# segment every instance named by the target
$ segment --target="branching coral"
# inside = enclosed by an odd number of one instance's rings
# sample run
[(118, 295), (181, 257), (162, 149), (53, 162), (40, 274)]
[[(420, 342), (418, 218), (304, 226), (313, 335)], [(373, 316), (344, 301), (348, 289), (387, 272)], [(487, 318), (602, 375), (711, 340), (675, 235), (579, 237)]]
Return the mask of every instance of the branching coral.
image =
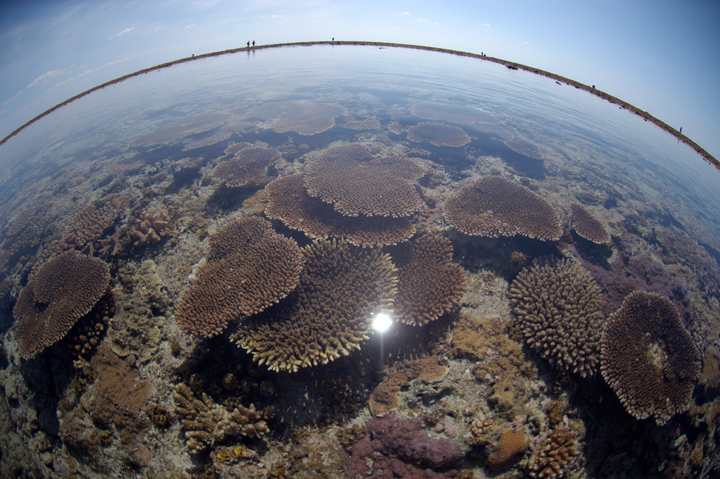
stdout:
[(694, 383), (701, 373), (700, 355), (690, 335), (683, 325), (676, 308), (667, 298), (642, 291), (635, 291), (624, 300), (621, 307), (610, 317), (603, 328), (601, 340), (601, 369), (603, 377), (616, 393), (628, 412), (637, 419), (643, 419), (653, 415), (657, 424), (665, 424), (673, 415), (686, 411), (690, 406)]
[(513, 310), (526, 343), (558, 369), (571, 371), (585, 377), (596, 374), (599, 357), (600, 328), (603, 318), (601, 310), (600, 291), (590, 274), (583, 269), (578, 262), (566, 259), (560, 260), (543, 258), (534, 261), (531, 267), (523, 269), (510, 286), (509, 298), (513, 306)]
[(531, 477), (542, 478), (562, 478), (568, 467), (579, 454), (576, 440), (577, 434), (564, 426), (556, 429), (550, 433), (545, 435), (541, 441), (538, 449), (534, 451), (528, 464)]
[(270, 432), (266, 421), (274, 416), (274, 408), (270, 407), (260, 411), (256, 410), (254, 404), (247, 408), (241, 405), (231, 411), (221, 405), (214, 403), (207, 394), (202, 393), (201, 398), (197, 398), (191, 389), (186, 385), (181, 383), (176, 388), (174, 399), (176, 404), (175, 413), (180, 417), (189, 448), (193, 453), (198, 454), (217, 443), (234, 436), (260, 437)]
[(525, 187), (499, 176), (488, 176), (481, 178), (474, 183), (463, 187), (460, 192), (448, 199), (444, 208), (445, 217), (450, 224), (463, 233), (470, 235), (494, 237), (521, 235), (545, 241), (558, 241), (563, 233), (559, 217), (553, 207), (545, 200)]
[(383, 310), (391, 310), (396, 293), (397, 274), (389, 256), (378, 251), (353, 247), (344, 241), (328, 240), (317, 240), (303, 249), (305, 264), (296, 290), (277, 305), (241, 323), (232, 338), (238, 345), (252, 353), (253, 359), (273, 370), (294, 372), (301, 368), (330, 362), (357, 349), (369, 336), (369, 322), (373, 313)]
[(156, 244), (160, 242), (162, 233), (168, 223), (167, 212), (163, 210), (159, 212), (155, 209), (153, 209), (142, 213), (140, 219), (136, 220), (131, 234), (135, 240), (134, 246), (139, 247), (143, 247), (149, 244)]
[(25, 359), (30, 359), (46, 348), (63, 338), (79, 318), (85, 315), (105, 293), (110, 279), (109, 268), (106, 263), (97, 259), (68, 252), (60, 255), (44, 264), (33, 279), (23, 288), (12, 313), (20, 320), (15, 336), (19, 342), (20, 355)]

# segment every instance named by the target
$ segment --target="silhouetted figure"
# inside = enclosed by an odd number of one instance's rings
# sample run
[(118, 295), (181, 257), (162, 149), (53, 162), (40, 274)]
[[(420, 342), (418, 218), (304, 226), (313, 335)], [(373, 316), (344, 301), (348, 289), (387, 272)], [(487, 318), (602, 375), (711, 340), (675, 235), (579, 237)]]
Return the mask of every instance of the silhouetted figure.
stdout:
[(481, 52), (481, 56), (484, 56), (484, 52)]
[(255, 46), (255, 42), (253, 39), (252, 44), (253, 48)]
[(193, 57), (196, 55), (192, 54), (192, 58)]
[(679, 131), (682, 135), (682, 129), (683, 129), (681, 126)]
[(334, 37), (332, 37), (332, 41), (334, 42)]
[(250, 45), (250, 41), (247, 42), (247, 46), (249, 49)]
[(592, 85), (592, 88), (595, 89), (595, 85)]

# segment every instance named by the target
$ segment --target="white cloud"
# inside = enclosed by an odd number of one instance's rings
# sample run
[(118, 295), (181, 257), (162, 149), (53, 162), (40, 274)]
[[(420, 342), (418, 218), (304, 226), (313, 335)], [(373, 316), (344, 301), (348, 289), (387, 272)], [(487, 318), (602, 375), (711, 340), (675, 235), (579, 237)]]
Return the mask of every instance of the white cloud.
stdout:
[(491, 25), (486, 23), (481, 26), (487, 27), (491, 27)]
[(29, 84), (27, 86), (28, 89), (36, 87), (43, 84), (52, 79), (64, 73), (64, 70), (60, 69), (56, 69), (47, 72), (41, 75), (34, 80)]
[(2, 105), (3, 107), (9, 103), (16, 99), (22, 94), (22, 90), (19, 91), (19, 92), (10, 98), (5, 101)]
[(134, 30), (134, 27), (130, 27), (123, 30), (123, 31), (115, 35), (112, 35), (108, 37), (108, 40), (112, 40), (113, 38), (117, 38), (121, 36)]
[(195, 26), (195, 23), (193, 23), (188, 25), (184, 28), (188, 29), (191, 28)]
[(531, 43), (527, 41), (526, 41), (522, 43), (529, 45), (531, 44)]
[(164, 27), (160, 26), (156, 28), (155, 28), (153, 32), (155, 32), (153, 33), (157, 32), (163, 28)]
[(429, 20), (421, 18), (418, 18), (417, 21), (420, 22), (428, 22)]
[(410, 15), (410, 13), (406, 11), (405, 11), (400, 14), (402, 15)]

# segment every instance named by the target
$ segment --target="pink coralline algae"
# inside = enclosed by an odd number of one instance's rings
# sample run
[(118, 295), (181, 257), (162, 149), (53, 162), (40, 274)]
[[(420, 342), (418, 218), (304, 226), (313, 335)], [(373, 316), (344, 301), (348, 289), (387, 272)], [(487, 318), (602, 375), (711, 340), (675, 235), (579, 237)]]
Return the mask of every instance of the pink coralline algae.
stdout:
[(457, 469), (462, 463), (465, 456), (458, 444), (448, 438), (430, 439), (427, 432), (422, 429), (422, 422), (419, 418), (402, 419), (392, 414), (374, 417), (368, 421), (366, 436), (353, 446), (350, 455), (345, 455), (345, 463), (346, 471), (350, 479), (363, 478), (392, 478), (417, 479), (454, 478), (458, 473)]

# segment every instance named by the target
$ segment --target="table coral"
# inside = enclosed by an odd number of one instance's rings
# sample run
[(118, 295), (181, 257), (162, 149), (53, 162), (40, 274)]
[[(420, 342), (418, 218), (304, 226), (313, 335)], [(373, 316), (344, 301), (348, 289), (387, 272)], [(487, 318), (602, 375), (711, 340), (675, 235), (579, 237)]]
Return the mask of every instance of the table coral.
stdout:
[(690, 406), (694, 384), (701, 372), (700, 355), (690, 335), (681, 322), (678, 312), (670, 300), (654, 293), (635, 291), (627, 297), (620, 308), (605, 322), (601, 339), (601, 369), (603, 377), (616, 393), (630, 415), (638, 419), (654, 416), (656, 423), (663, 426), (673, 415), (686, 411)]
[(87, 314), (105, 292), (110, 280), (109, 267), (104, 261), (67, 251), (44, 264), (35, 276), (22, 290), (13, 311), (14, 316), (20, 320), (15, 336), (19, 342), (20, 355), (25, 359), (30, 359), (65, 336), (79, 318)]
[(464, 186), (459, 192), (447, 200), (444, 207), (445, 219), (456, 229), (469, 235), (492, 237), (521, 235), (545, 241), (556, 241), (561, 238), (562, 230), (558, 214), (547, 201), (527, 188), (502, 177), (496, 176), (486, 176), (469, 185)]

